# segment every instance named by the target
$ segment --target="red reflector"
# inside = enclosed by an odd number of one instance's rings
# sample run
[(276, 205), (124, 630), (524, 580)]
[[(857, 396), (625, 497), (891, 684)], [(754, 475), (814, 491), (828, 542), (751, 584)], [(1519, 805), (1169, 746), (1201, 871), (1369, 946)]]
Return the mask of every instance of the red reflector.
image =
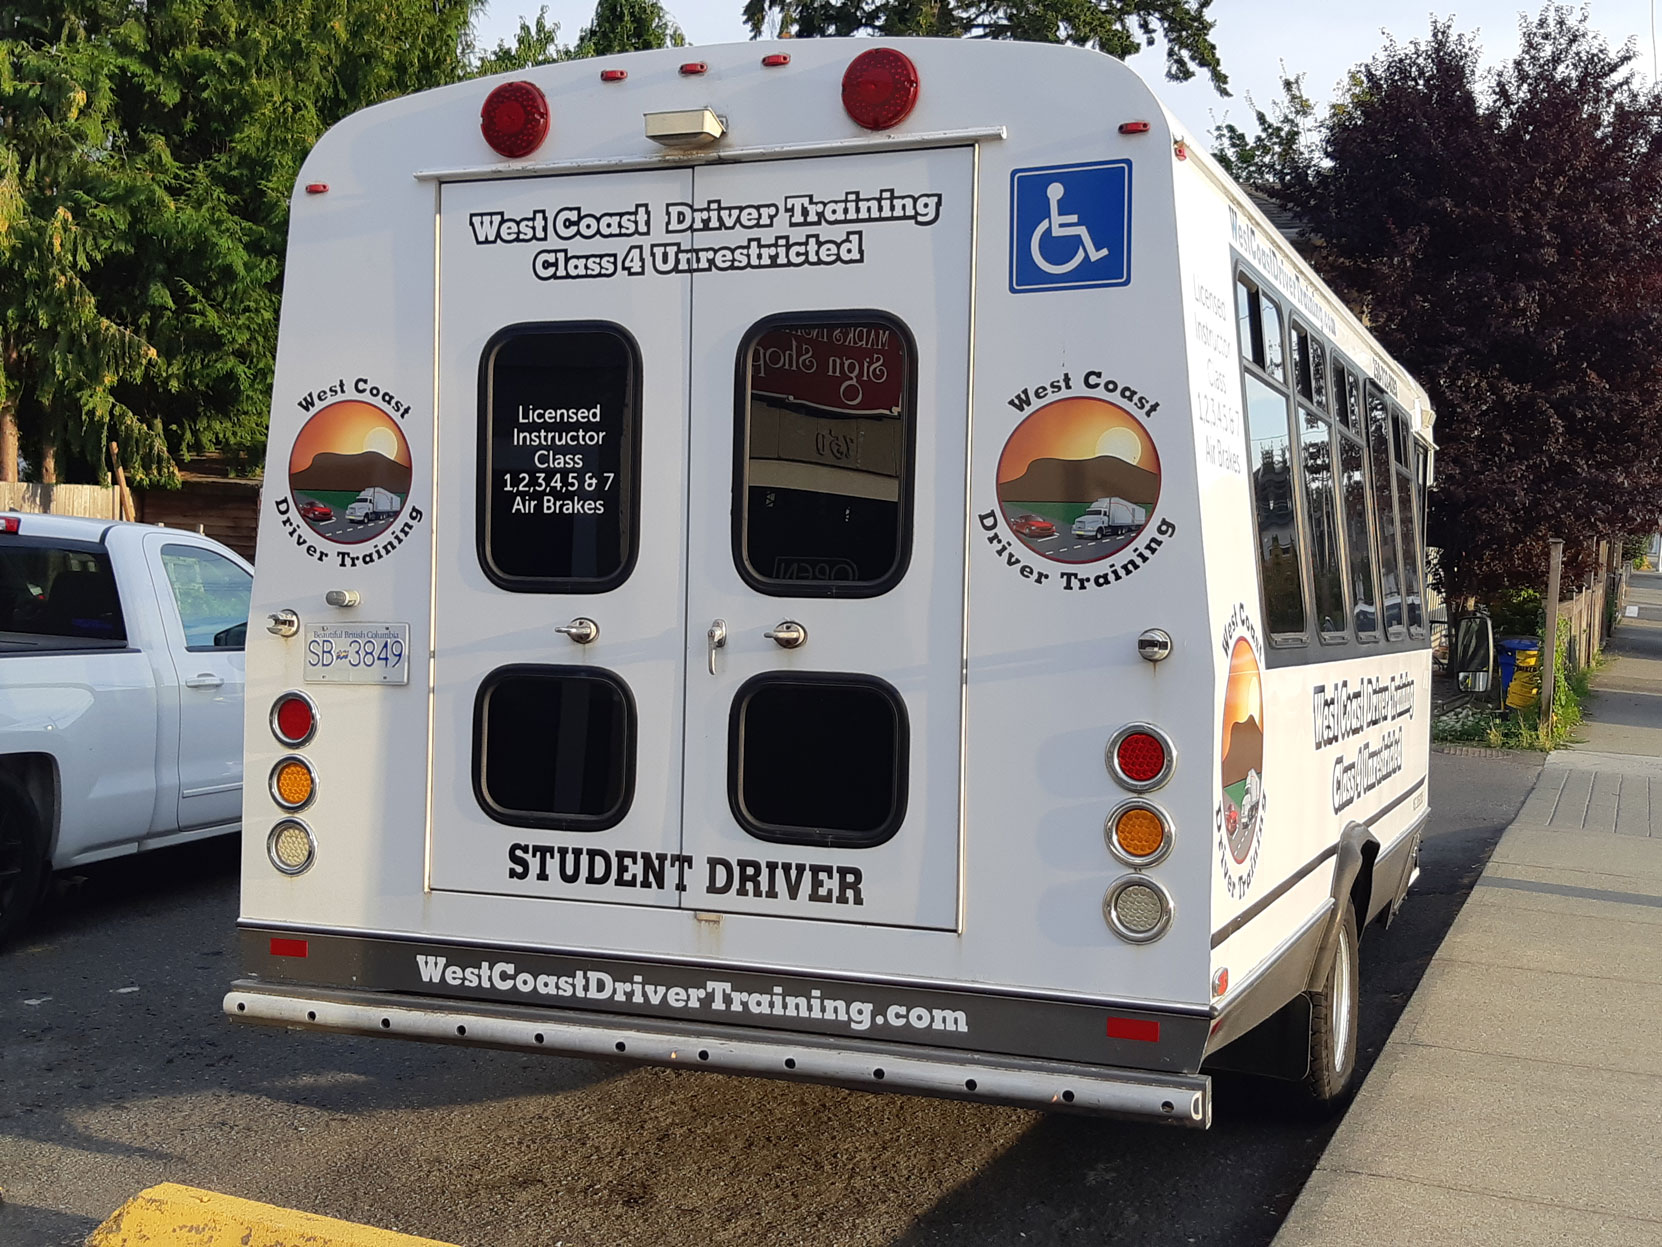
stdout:
[(1120, 134), (1134, 134), (1147, 133), (1152, 127), (1148, 121), (1129, 121), (1119, 125), (1118, 129)]
[(1116, 759), (1121, 772), (1133, 782), (1146, 783), (1158, 777), (1165, 766), (1166, 761), (1164, 748), (1157, 738), (1145, 732), (1136, 732), (1128, 735), (1119, 743)]
[(781, 53), (765, 55), (760, 63), (765, 67), (780, 67), (788, 65), (791, 59), (789, 54)]
[(0, 532), (11, 534), (17, 534), (20, 530), (20, 519), (15, 516), (4, 516), (0, 518)]
[(303, 939), (273, 937), (270, 941), (270, 953), (274, 956), (293, 957), (304, 958), (308, 956), (308, 941)]
[(328, 183), (308, 183), (305, 188), (306, 193), (313, 195), (327, 193), (329, 189)]
[(539, 147), (546, 137), (549, 129), (549, 112), (543, 92), (533, 84), (525, 81), (516, 81), (499, 85), (488, 94), (481, 109), (481, 132), (491, 148), (503, 156), (517, 158), (528, 156)]
[(1159, 1042), (1160, 1023), (1156, 1020), (1108, 1017), (1106, 1027), (1107, 1038), (1146, 1042)]
[(626, 80), (628, 73), (626, 70), (618, 69), (603, 69), (600, 74), (600, 78), (602, 82), (617, 82)]
[(314, 732), (315, 722), (312, 706), (304, 697), (286, 696), (278, 702), (273, 719), (274, 732), (283, 743), (294, 745), (306, 742)]
[(706, 62), (698, 61), (681, 64), (679, 68), (679, 73), (684, 76), (694, 76), (704, 74), (708, 68)]
[(869, 130), (883, 130), (899, 124), (914, 109), (920, 85), (915, 65), (903, 54), (890, 48), (879, 48), (860, 53), (849, 65), (842, 80), (841, 93), (845, 110), (857, 124)]

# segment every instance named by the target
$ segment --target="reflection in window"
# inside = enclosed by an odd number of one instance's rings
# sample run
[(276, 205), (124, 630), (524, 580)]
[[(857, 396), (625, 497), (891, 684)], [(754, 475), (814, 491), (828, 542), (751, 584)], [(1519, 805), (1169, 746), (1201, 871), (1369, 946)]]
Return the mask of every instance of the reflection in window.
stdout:
[(1378, 636), (1379, 626), (1367, 509), (1367, 489), (1363, 444), (1346, 434), (1340, 434), (1338, 439), (1348, 561), (1348, 577), (1355, 629), (1359, 637)]
[(1332, 370), (1332, 377), (1335, 401), (1340, 427), (1359, 436), (1363, 435), (1360, 385), (1356, 374), (1349, 369), (1341, 366), (1335, 358)]
[(1383, 595), (1383, 620), (1387, 636), (1393, 639), (1401, 635), (1404, 623), (1404, 602), (1394, 497), (1388, 411), (1382, 391), (1371, 381), (1365, 385), (1372, 493), (1378, 528), (1378, 557)]
[(1300, 410), (1300, 455), (1303, 466), (1305, 498), (1308, 520), (1314, 596), (1313, 602), (1318, 629), (1325, 635), (1345, 635), (1348, 631), (1345, 603), (1338, 500), (1335, 493), (1331, 432), (1326, 421), (1313, 411)]
[(1245, 379), (1250, 446), (1249, 451), (1256, 515), (1266, 623), (1271, 636), (1301, 636), (1305, 631), (1306, 618), (1298, 550), (1297, 520), (1289, 437), (1287, 401), (1282, 394), (1250, 374)]
[(1401, 410), (1392, 406), (1391, 415), (1396, 453), (1396, 471), (1395, 476), (1398, 514), (1401, 527), (1401, 545), (1405, 591), (1404, 595), (1406, 623), (1411, 631), (1417, 634), (1423, 632), (1422, 599), (1422, 546), (1416, 520), (1415, 489), (1410, 444), (1413, 440), (1409, 422)]
[(21, 648), (44, 648), (48, 643), (31, 641), (26, 638), (51, 638), (51, 647), (123, 647), (127, 641), (121, 604), (109, 557), (102, 548), (47, 546), (8, 541), (0, 546), (0, 651)]
[(211, 550), (169, 543), (161, 548), (161, 558), (175, 601), (189, 649), (244, 649), (251, 591), (251, 576), (236, 564)]
[(886, 591), (902, 576), (909, 556), (912, 424), (911, 342), (896, 323), (870, 318), (772, 323), (752, 335), (742, 349), (747, 383), (739, 414), (743, 422), (734, 555), (742, 575), (755, 589), (780, 596), (869, 596)]
[(1319, 410), (1327, 411), (1327, 385), (1326, 348), (1320, 340), (1312, 337), (1302, 326), (1295, 323), (1292, 334), (1294, 382), (1298, 396), (1314, 404)]

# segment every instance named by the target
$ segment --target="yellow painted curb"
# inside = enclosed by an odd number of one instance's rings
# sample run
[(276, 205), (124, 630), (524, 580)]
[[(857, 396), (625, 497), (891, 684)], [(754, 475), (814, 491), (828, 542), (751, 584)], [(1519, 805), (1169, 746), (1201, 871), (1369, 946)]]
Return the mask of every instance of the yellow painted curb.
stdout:
[(85, 1247), (449, 1247), (453, 1245), (166, 1182), (138, 1193), (88, 1236)]

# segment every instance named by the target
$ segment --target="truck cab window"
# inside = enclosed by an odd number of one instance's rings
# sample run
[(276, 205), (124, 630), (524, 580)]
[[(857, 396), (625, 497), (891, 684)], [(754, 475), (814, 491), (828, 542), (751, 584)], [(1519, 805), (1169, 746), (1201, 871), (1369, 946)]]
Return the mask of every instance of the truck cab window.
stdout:
[(538, 593), (596, 593), (613, 589), (628, 577), (636, 552), (640, 360), (634, 341), (618, 328), (594, 324), (514, 326), (499, 333), (486, 348), (481, 365), (478, 553), (484, 571), (495, 584), (510, 591)]
[(126, 646), (127, 636), (118, 590), (108, 554), (101, 547), (36, 544), (9, 541), (0, 548), (0, 648), (14, 648)]
[(912, 450), (914, 440), (912, 342), (900, 324), (870, 312), (844, 318), (773, 318), (754, 328), (740, 351), (734, 522), (734, 559), (743, 578), (758, 591), (777, 596), (874, 596), (892, 588), (904, 574), (910, 553)]
[(247, 572), (219, 554), (197, 547), (172, 544), (161, 547), (161, 558), (179, 615), (188, 649), (244, 649), (252, 578)]

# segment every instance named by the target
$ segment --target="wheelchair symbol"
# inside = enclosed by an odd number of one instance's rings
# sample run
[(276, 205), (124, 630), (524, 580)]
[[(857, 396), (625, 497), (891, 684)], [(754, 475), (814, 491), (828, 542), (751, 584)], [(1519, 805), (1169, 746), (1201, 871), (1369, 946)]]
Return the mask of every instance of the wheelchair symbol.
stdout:
[[(1035, 229), (1030, 237), (1029, 249), (1032, 260), (1045, 272), (1055, 275), (1068, 274), (1088, 257), (1094, 263), (1109, 255), (1109, 249), (1096, 247), (1087, 226), (1079, 224), (1078, 214), (1060, 212), (1060, 207), (1065, 188), (1061, 182), (1050, 182), (1046, 191), (1049, 201), (1049, 215)], [(1052, 239), (1074, 238), (1079, 241), (1071, 257), (1060, 263), (1055, 263), (1048, 259), (1040, 248), (1047, 231)]]

